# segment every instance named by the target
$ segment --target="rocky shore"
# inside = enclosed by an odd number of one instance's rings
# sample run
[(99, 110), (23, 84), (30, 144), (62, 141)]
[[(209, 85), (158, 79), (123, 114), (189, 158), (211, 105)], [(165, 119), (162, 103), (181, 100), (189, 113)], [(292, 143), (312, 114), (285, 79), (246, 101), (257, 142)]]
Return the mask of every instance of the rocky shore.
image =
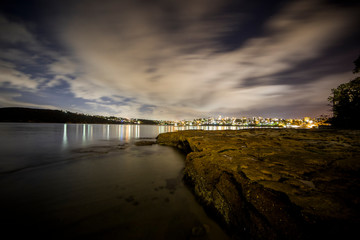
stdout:
[(261, 129), (234, 131), (183, 131), (160, 134), (156, 140), (159, 144), (177, 147), (187, 153), (184, 174), (184, 178), (192, 188), (195, 194), (207, 209), (214, 213), (234, 238), (245, 239), (350, 239), (350, 236), (356, 236), (360, 225), (360, 131), (330, 130)]

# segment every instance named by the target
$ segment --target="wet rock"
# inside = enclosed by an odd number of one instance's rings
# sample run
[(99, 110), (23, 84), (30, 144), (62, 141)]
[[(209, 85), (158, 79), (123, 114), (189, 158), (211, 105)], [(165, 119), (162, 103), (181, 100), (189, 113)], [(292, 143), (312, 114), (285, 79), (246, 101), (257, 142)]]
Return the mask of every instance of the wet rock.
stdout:
[(94, 146), (90, 146), (82, 148), (72, 150), (72, 152), (76, 153), (85, 154), (106, 154), (110, 152), (114, 152), (119, 150), (123, 150), (127, 148), (128, 146), (128, 144), (118, 144), (116, 145), (108, 145)]
[(141, 140), (143, 141), (138, 141), (134, 143), (136, 146), (147, 146), (151, 145), (156, 144), (156, 141), (149, 141)]
[(197, 237), (204, 236), (206, 233), (206, 228), (205, 230), (204, 226), (200, 225), (201, 226), (196, 226), (192, 228), (192, 236)]
[(255, 130), (225, 131), (183, 131), (160, 134), (156, 140), (160, 144), (177, 147), (187, 153), (184, 175), (184, 179), (191, 185), (196, 195), (208, 209), (215, 213), (236, 237), (245, 236), (251, 239), (322, 239), (335, 237), (345, 239), (355, 233), (360, 223), (360, 131), (328, 130), (262, 129)]
[(133, 196), (128, 196), (130, 197), (125, 198), (126, 202), (130, 202), (129, 203), (134, 201), (135, 200)]

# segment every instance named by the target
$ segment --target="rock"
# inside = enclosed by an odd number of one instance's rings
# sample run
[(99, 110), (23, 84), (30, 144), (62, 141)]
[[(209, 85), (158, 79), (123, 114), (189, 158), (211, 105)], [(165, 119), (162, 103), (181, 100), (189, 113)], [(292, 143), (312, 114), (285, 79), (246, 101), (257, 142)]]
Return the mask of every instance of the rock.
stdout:
[(184, 177), (204, 206), (214, 212), (236, 238), (246, 237), (250, 239), (311, 239), (340, 238), (345, 239), (355, 233), (360, 224), (360, 183), (359, 179), (360, 167), (360, 131), (320, 129), (316, 130), (282, 129), (253, 129), (236, 131), (182, 131), (160, 134), (156, 140), (159, 144), (177, 147), (187, 153)]
[(156, 141), (152, 141), (142, 140), (143, 141), (139, 141), (135, 142), (135, 145), (138, 146), (147, 146), (151, 145), (156, 144)]
[(198, 225), (200, 226), (196, 226), (192, 228), (192, 236), (197, 237), (203, 236), (206, 235), (206, 230), (204, 226), (202, 225)]

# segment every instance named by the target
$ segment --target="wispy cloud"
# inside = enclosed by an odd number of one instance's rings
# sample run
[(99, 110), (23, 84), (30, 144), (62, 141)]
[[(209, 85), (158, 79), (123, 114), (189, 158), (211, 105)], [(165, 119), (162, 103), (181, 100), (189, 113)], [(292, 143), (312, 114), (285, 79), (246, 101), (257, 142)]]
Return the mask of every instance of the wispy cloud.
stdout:
[(16, 70), (15, 65), (12, 64), (12, 63), (0, 61), (0, 86), (7, 87), (16, 88), (22, 90), (29, 91), (33, 91), (37, 89), (38, 84), (36, 81), (32, 80), (30, 76), (20, 71)]
[(35, 104), (19, 100), (17, 99), (22, 97), (23, 96), (19, 93), (13, 93), (5, 92), (1, 92), (0, 97), (0, 107), (28, 107), (33, 108), (52, 109), (62, 109), (54, 105), (44, 104)]
[[(50, 88), (58, 86), (65, 82), (73, 96), (84, 100), (89, 107), (88, 111), (108, 112), (127, 117), (170, 118), (188, 118), (216, 113), (235, 113), (268, 112), (267, 109), (283, 109), (284, 116), (293, 108), (306, 104), (320, 106), (325, 106), (328, 92), (325, 88), (332, 88), (348, 79), (341, 78), (347, 76), (343, 71), (315, 75), (313, 69), (299, 69), (303, 63), (321, 58), (325, 52), (347, 36), (356, 16), (355, 10), (328, 5), (320, 1), (297, 1), (286, 5), (263, 23), (261, 34), (249, 37), (242, 41), (231, 51), (222, 51), (228, 47), (218, 39), (223, 35), (235, 31), (233, 27), (235, 18), (246, 26), (246, 15), (251, 13), (243, 12), (232, 15), (224, 10), (230, 1), (212, 1), (210, 5), (205, 1), (160, 1), (102, 1), (102, 5), (95, 1), (87, 1), (86, 5), (75, 2), (67, 2), (53, 21), (57, 29), (56, 38), (67, 52), (61, 54), (44, 46), (23, 25), (0, 18), (0, 23), (10, 29), (10, 35), (1, 40), (7, 42), (25, 41), (32, 44), (34, 49), (46, 49), (47, 57), (50, 61), (44, 65), (47, 79), (41, 88)], [(10, 66), (5, 74), (8, 86), (39, 89), (40, 76), (37, 81), (31, 74)], [(5, 62), (10, 63), (15, 62), (22, 58), (27, 52), (16, 49), (7, 49)], [(320, 107), (308, 111), (312, 114), (319, 111)], [(290, 73), (292, 78), (286, 79), (284, 73)], [(124, 99), (133, 99), (125, 103), (121, 104)]]

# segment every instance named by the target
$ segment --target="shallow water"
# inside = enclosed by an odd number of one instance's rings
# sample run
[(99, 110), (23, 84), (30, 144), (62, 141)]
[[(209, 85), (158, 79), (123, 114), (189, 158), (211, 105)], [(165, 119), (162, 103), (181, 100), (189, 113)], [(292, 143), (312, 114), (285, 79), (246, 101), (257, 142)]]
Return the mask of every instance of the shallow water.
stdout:
[(0, 178), (0, 205), (3, 233), (10, 233), (12, 237), (41, 237), (49, 239), (226, 239), (227, 237), (217, 224), (207, 216), (192, 194), (182, 181), (182, 172), (184, 165), (184, 156), (175, 149), (158, 145), (144, 146), (136, 146), (132, 143), (140, 138), (154, 138), (160, 131), (171, 131), (171, 128), (161, 129), (157, 126), (101, 125), (89, 125), (35, 124), (7, 124), (0, 124), (1, 159), (0, 164), (1, 173)]

